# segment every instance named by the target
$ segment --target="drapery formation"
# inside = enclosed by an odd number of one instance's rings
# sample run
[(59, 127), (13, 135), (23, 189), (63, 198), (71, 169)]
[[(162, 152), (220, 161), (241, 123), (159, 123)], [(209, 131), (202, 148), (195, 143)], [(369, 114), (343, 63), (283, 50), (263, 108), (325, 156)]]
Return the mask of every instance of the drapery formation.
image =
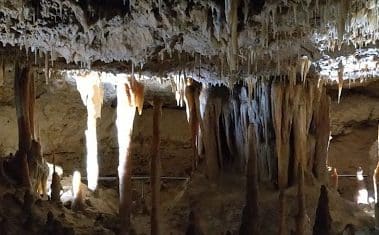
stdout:
[(248, 146), (248, 129), (249, 123), (253, 124), (254, 129), (259, 181), (268, 182), (282, 189), (292, 186), (297, 182), (299, 166), (300, 162), (304, 171), (308, 172), (321, 181), (326, 180), (326, 171), (327, 149), (330, 131), (329, 116), (329, 106), (330, 100), (324, 87), (319, 87), (310, 79), (305, 83), (290, 82), (286, 80), (279, 81), (273, 79), (256, 79), (250, 91), (244, 84), (236, 85), (231, 93), (226, 87), (217, 87), (203, 86), (200, 95), (201, 130), (208, 177), (214, 179), (220, 174), (221, 170), (234, 169), (244, 170), (248, 159), (245, 151)]

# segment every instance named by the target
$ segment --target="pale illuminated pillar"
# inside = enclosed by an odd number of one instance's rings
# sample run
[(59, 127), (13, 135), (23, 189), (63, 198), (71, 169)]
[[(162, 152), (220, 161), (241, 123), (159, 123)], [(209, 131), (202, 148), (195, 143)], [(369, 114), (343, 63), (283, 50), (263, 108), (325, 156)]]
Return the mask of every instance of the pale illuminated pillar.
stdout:
[(120, 199), (119, 210), (121, 228), (120, 229), (120, 234), (125, 235), (129, 234), (130, 226), (131, 202), (132, 202), (131, 193), (131, 163), (130, 144), (132, 135), (133, 125), (136, 110), (135, 101), (135, 96), (129, 80), (119, 78), (117, 86), (117, 117), (116, 122), (118, 133), (119, 155), (118, 175), (119, 177), (119, 195)]
[(87, 109), (87, 130), (85, 131), (86, 141), (86, 150), (87, 154), (86, 163), (87, 170), (88, 188), (91, 190), (95, 190), (97, 186), (99, 170), (98, 161), (97, 134), (96, 130), (97, 118), (101, 118), (101, 109), (103, 101), (103, 90), (100, 78), (98, 72), (90, 72), (86, 74), (81, 76), (75, 76), (78, 91), (79, 91), (83, 102)]

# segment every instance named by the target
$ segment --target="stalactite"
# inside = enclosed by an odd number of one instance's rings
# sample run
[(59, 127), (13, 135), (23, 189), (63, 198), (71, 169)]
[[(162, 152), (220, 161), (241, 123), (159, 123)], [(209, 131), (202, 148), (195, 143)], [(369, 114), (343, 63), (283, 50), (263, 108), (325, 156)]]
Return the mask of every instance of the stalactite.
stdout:
[(99, 75), (98, 73), (92, 72), (83, 76), (79, 76), (75, 77), (77, 85), (77, 89), (80, 93), (83, 103), (87, 109), (87, 129), (85, 132), (86, 139), (87, 159), (87, 169), (88, 187), (91, 191), (97, 189), (97, 185), (99, 170), (97, 155), (98, 150), (97, 145), (97, 136), (96, 127), (97, 119), (101, 117), (101, 108), (103, 103), (103, 99), (104, 93)]
[(49, 57), (47, 52), (45, 52), (45, 69), (44, 67), (45, 80), (46, 86), (49, 82), (50, 73), (49, 68)]
[(300, 65), (301, 75), (301, 79), (304, 83), (306, 80), (306, 79), (309, 69), (311, 65), (311, 61), (309, 60), (307, 56), (302, 56), (300, 59)]
[(338, 67), (338, 103), (340, 103), (340, 100), (342, 92), (343, 84), (344, 80), (343, 76), (344, 78), (344, 67), (342, 63), (342, 61), (340, 61)]
[(141, 83), (135, 80), (131, 81), (133, 82), (132, 87), (134, 87), (135, 102), (136, 104), (137, 110), (139, 115), (142, 115), (143, 108), (144, 102), (144, 85)]
[(250, 124), (248, 128), (248, 143), (246, 153), (248, 160), (246, 174), (247, 174), (246, 193), (246, 204), (243, 210), (242, 221), (240, 230), (239, 234), (241, 235), (258, 234), (259, 230), (258, 229), (259, 217), (258, 184), (258, 175), (257, 173), (258, 169), (257, 160), (256, 139), (256, 133), (253, 124)]
[(229, 4), (230, 4), (229, 8), (225, 8), (230, 11), (226, 12), (226, 14), (228, 14), (229, 19), (229, 23), (230, 35), (228, 52), (229, 56), (228, 55), (229, 68), (231, 73), (235, 72), (237, 70), (238, 56), (238, 33), (237, 29), (238, 23), (238, 10), (239, 0), (228, 0)]
[(159, 154), (160, 140), (160, 120), (162, 113), (162, 101), (158, 97), (154, 97), (153, 104), (154, 108), (153, 119), (153, 137), (151, 153), (151, 189), (152, 195), (151, 204), (152, 202), (151, 211), (151, 235), (159, 235), (161, 230), (160, 227), (160, 191), (161, 163)]
[(192, 147), (193, 151), (192, 162), (192, 170), (195, 170), (197, 167), (199, 159), (198, 152), (198, 148), (197, 144), (199, 140), (199, 134), (198, 136), (200, 124), (199, 123), (199, 116), (198, 112), (199, 108), (198, 105), (199, 95), (200, 97), (199, 85), (190, 78), (188, 79), (187, 80), (187, 84), (185, 88), (185, 100), (186, 104), (187, 120), (188, 122), (190, 127)]

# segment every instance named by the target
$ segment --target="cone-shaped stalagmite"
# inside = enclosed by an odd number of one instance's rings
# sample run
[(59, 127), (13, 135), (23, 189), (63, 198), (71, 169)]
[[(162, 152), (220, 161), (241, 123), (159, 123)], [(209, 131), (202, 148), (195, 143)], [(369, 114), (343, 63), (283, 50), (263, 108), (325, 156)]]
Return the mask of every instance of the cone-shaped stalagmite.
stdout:
[(313, 234), (316, 235), (321, 235), (319, 234), (325, 235), (329, 235), (331, 231), (331, 218), (329, 210), (329, 206), (328, 193), (326, 187), (322, 184), (320, 191), (320, 195), (317, 208), (315, 222), (313, 229)]
[(160, 233), (160, 179), (161, 175), (160, 173), (161, 169), (161, 165), (159, 153), (160, 141), (160, 122), (162, 111), (162, 101), (158, 97), (154, 97), (153, 104), (154, 108), (153, 119), (153, 137), (151, 153), (151, 193), (152, 191), (151, 200), (152, 205), (151, 208), (151, 235), (159, 235)]
[(333, 171), (330, 178), (330, 187), (335, 190), (338, 190), (338, 176), (337, 169), (335, 168), (333, 168)]
[(255, 135), (256, 135), (253, 124), (250, 124), (248, 128), (248, 139), (247, 152), (246, 150), (248, 160), (247, 171), (246, 200), (246, 204), (243, 210), (242, 221), (240, 231), (240, 235), (258, 234), (259, 230), (258, 229), (258, 218), (259, 214), (258, 197), (258, 187), (257, 160), (256, 143), (256, 139)]

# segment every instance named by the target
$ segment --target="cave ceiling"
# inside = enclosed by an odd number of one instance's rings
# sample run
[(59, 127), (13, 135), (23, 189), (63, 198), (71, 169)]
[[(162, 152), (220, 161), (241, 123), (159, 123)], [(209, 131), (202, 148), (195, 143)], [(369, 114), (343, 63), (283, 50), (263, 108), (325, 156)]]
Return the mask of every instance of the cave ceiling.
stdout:
[(378, 6), (376, 0), (208, 0), (107, 0), (0, 0), (0, 42), (4, 45), (0, 52), (3, 58), (11, 60), (28, 60), (37, 64), (49, 63), (53, 67), (97, 68), (108, 70), (140, 70), (156, 74), (166, 74), (172, 72), (190, 73), (195, 79), (202, 81), (227, 81), (252, 76), (270, 76), (287, 75), (294, 66), (300, 71), (305, 58), (312, 62), (311, 71), (325, 79), (337, 80), (342, 67), (343, 79), (353, 79), (377, 76), (378, 49), (376, 49), (378, 35)]

